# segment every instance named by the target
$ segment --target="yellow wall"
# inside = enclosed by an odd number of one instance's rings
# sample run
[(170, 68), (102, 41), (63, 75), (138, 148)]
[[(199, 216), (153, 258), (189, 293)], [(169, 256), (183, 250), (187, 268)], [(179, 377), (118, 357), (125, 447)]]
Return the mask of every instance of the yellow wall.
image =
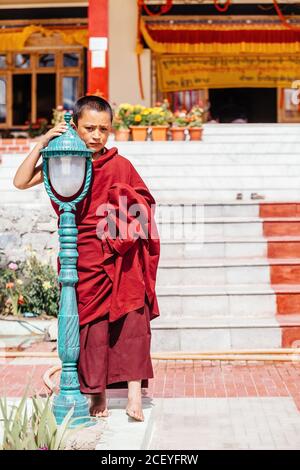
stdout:
[(151, 71), (150, 50), (144, 51), (142, 55), (142, 71), (144, 88), (145, 100), (142, 102), (139, 92), (136, 53), (135, 55), (136, 35), (137, 12), (136, 5), (136, 0), (109, 0), (109, 51), (110, 73), (109, 84), (110, 102), (118, 104), (128, 102), (133, 104), (138, 103), (148, 106), (151, 104)]

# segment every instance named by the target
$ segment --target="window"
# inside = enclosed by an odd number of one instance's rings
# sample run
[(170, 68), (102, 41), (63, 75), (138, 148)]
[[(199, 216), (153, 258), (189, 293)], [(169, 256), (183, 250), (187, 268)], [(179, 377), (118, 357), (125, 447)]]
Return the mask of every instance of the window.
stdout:
[(64, 109), (69, 110), (73, 109), (76, 99), (77, 101), (78, 93), (78, 77), (64, 77), (63, 80), (63, 105)]
[(0, 58), (0, 69), (2, 69), (6, 68), (6, 55), (2, 55), (1, 53)]
[(5, 123), (6, 121), (7, 112), (6, 93), (6, 83), (5, 79), (1, 78), (0, 79), (0, 123)]
[(43, 55), (39, 55), (39, 59), (38, 66), (42, 68), (50, 67), (54, 67), (55, 65), (55, 55), (53, 54), (41, 54)]
[(64, 53), (63, 56), (63, 66), (66, 67), (78, 67), (79, 65), (79, 53), (71, 52), (69, 53)]
[(22, 54), (20, 53), (15, 55), (15, 65), (18, 69), (19, 68), (25, 69), (30, 68), (30, 54)]
[(53, 116), (53, 110), (59, 105), (63, 105), (65, 109), (71, 110), (79, 96), (83, 95), (84, 77), (83, 62), (82, 57), (84, 52), (83, 48), (74, 46), (69, 49), (68, 47), (58, 48), (54, 46), (42, 48), (37, 43), (34, 50), (20, 50), (10, 51), (0, 53), (0, 129), (15, 128), (19, 130), (23, 128), (27, 130), (29, 122), (35, 123), (40, 119), (47, 119), (49, 127)]

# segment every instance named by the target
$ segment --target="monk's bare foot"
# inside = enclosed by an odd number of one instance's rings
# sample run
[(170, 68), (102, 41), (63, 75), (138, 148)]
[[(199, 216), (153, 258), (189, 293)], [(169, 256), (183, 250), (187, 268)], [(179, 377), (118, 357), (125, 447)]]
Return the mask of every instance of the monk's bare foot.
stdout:
[(128, 403), (126, 408), (126, 412), (128, 416), (129, 416), (137, 421), (144, 421), (144, 417), (142, 408), (141, 389), (141, 381), (128, 381)]
[(98, 394), (91, 395), (91, 405), (89, 411), (91, 416), (100, 417), (108, 417), (109, 415), (106, 402), (106, 393), (105, 391)]

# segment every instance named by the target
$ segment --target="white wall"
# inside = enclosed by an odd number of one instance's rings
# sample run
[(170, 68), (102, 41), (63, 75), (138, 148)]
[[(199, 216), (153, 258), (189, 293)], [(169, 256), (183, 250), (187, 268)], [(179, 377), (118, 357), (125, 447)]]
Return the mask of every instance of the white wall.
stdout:
[(137, 8), (137, 4), (136, 0), (109, 0), (109, 94), (109, 102), (118, 104), (126, 102), (133, 104), (142, 104), (146, 106), (151, 106), (151, 53), (148, 49), (143, 52), (141, 59), (145, 100), (142, 101), (139, 90), (137, 60), (135, 52), (136, 42)]

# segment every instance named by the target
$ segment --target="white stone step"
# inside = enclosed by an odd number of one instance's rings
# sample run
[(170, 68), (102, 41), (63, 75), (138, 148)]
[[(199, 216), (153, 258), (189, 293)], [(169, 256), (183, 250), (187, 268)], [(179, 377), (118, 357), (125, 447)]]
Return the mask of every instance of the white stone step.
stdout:
[[(228, 190), (232, 189), (238, 191), (250, 191), (254, 188), (260, 188), (261, 192), (265, 190), (275, 189), (279, 190), (284, 189), (297, 189), (299, 186), (299, 176), (296, 174), (288, 177), (282, 176), (262, 176), (244, 177), (240, 175), (230, 176), (191, 176), (183, 178), (167, 176), (145, 178), (145, 182), (150, 189), (151, 187), (153, 191), (158, 190), (170, 190), (185, 191), (186, 189), (193, 190), (214, 190), (221, 189)], [(3, 189), (5, 189), (5, 179)]]
[(203, 218), (203, 220), (200, 218), (188, 219), (184, 221), (179, 220), (169, 221), (161, 221), (159, 217), (156, 220), (159, 234), (162, 240), (169, 240), (190, 239), (201, 241), (208, 237), (217, 236), (262, 236), (263, 232), (262, 227), (262, 221), (257, 218), (227, 218)]
[(220, 319), (212, 319), (210, 314), (203, 314), (194, 321), (188, 321), (182, 318), (173, 318), (170, 322), (164, 318), (166, 312), (162, 311), (161, 316), (151, 322), (152, 337), (151, 348), (153, 352), (160, 351), (189, 351), (193, 352), (200, 351), (218, 351), (234, 349), (280, 348), (282, 335), (280, 327), (274, 317), (270, 316), (266, 318), (248, 318), (244, 319), (231, 317)]
[(245, 284), (255, 284), (259, 283), (266, 284), (270, 284), (270, 266), (285, 266), (292, 267), (300, 265), (300, 259), (296, 258), (292, 259), (281, 259), (251, 258), (235, 258), (231, 259), (225, 258), (213, 258), (191, 259), (185, 260), (179, 259), (167, 260), (162, 258), (159, 265), (157, 284), (161, 286), (183, 285), (198, 285), (202, 284), (211, 285), (233, 285), (242, 283)]
[(241, 202), (221, 203), (198, 202), (194, 200), (195, 201), (187, 201), (179, 203), (169, 201), (167, 202), (159, 202), (156, 204), (155, 215), (156, 220), (168, 220), (179, 219), (183, 221), (197, 215), (202, 218), (221, 217), (259, 217), (259, 204), (253, 201), (247, 202)]
[(270, 270), (268, 260), (264, 259), (244, 259), (240, 258), (235, 260), (221, 259), (165, 260), (160, 261), (157, 280), (157, 285), (162, 286), (183, 285), (198, 285), (202, 284), (211, 285), (222, 285), (243, 283), (246, 284), (254, 284), (261, 283), (266, 284), (270, 282)]
[[(143, 179), (151, 191), (176, 191), (184, 194), (188, 191), (211, 191), (222, 190), (247, 191), (253, 191), (260, 188), (260, 192), (267, 191), (274, 189), (281, 190), (297, 190), (299, 186), (300, 173), (292, 176), (262, 176), (244, 177), (239, 175), (233, 176), (191, 176), (182, 178), (169, 176), (153, 177), (147, 177)], [(0, 183), (1, 191), (14, 190), (13, 182), (13, 178), (1, 178)]]
[(124, 143), (119, 143), (116, 145), (120, 154), (131, 159), (146, 160), (150, 158), (154, 159), (153, 163), (157, 163), (163, 156), (170, 161), (179, 159), (182, 162), (188, 158), (192, 158), (196, 156), (199, 158), (204, 155), (225, 154), (242, 156), (260, 154), (296, 154), (300, 147), (300, 139), (296, 136), (283, 139), (279, 136), (275, 138), (272, 136), (268, 141), (262, 142), (257, 141), (255, 137), (246, 141), (237, 142), (233, 139), (230, 141), (223, 142), (222, 140), (218, 142), (212, 139), (212, 141), (190, 142), (141, 142), (137, 145), (132, 145), (132, 142)]
[[(183, 179), (181, 178), (200, 177), (237, 177), (237, 176), (254, 178), (258, 177), (294, 177), (300, 174), (300, 164), (287, 165), (288, 162), (271, 165), (263, 164), (265, 162), (253, 164), (249, 162), (242, 164), (229, 162), (225, 165), (220, 165), (212, 164), (208, 161), (204, 162), (200, 160), (188, 166), (183, 164), (179, 165), (177, 161), (176, 164), (165, 164), (147, 165), (140, 162), (136, 165), (141, 176), (149, 181), (157, 179), (169, 177)], [(9, 175), (9, 167), (0, 171), (0, 178), (6, 174)]]
[(286, 153), (278, 147), (277, 152), (263, 152), (258, 149), (255, 153), (251, 151), (252, 145), (248, 147), (245, 147), (244, 151), (239, 153), (231, 152), (222, 152), (221, 148), (219, 153), (204, 152), (199, 150), (198, 153), (191, 150), (186, 149), (186, 153), (183, 160), (182, 153), (173, 151), (173, 153), (163, 153), (154, 152), (151, 154), (137, 154), (139, 155), (126, 154), (127, 158), (132, 161), (137, 168), (154, 167), (159, 167), (163, 168), (171, 166), (179, 166), (206, 167), (206, 166), (215, 168), (221, 165), (225, 167), (246, 166), (258, 167), (268, 165), (299, 165), (299, 150), (293, 147), (292, 151)]
[(270, 134), (277, 135), (282, 133), (287, 134), (299, 134), (300, 128), (300, 123), (249, 123), (245, 124), (231, 123), (204, 123), (204, 129), (208, 135), (222, 135), (224, 136), (232, 134), (235, 135), (243, 135), (248, 134), (257, 135), (262, 134), (260, 135)]
[[(178, 182), (185, 178), (196, 178), (200, 181), (204, 178), (208, 177), (225, 178), (230, 178), (240, 177), (249, 179), (250, 181), (254, 178), (276, 177), (285, 178), (292, 178), (299, 177), (300, 173), (300, 164), (287, 164), (287, 162), (273, 165), (261, 164), (239, 164), (239, 162), (233, 164), (219, 165), (208, 163), (195, 162), (190, 166), (182, 165), (166, 164), (146, 165), (140, 162), (136, 166), (136, 167), (143, 179), (148, 182), (157, 181), (159, 182), (169, 178), (176, 178)], [(0, 165), (0, 188), (3, 180), (13, 180), (16, 170), (14, 167)]]
[(190, 240), (166, 241), (161, 239), (161, 259), (171, 259), (218, 258), (255, 257), (266, 257), (268, 248), (267, 244), (267, 240), (261, 237), (235, 238), (224, 237), (216, 240), (206, 239), (202, 242)]
[(197, 286), (184, 286), (180, 285), (166, 286), (157, 286), (157, 291), (160, 308), (164, 313), (164, 319), (170, 319), (173, 317), (179, 317), (187, 319), (197, 319), (201, 312), (210, 312), (212, 318), (215, 317), (223, 318), (227, 316), (248, 317), (263, 317), (275, 315), (276, 309), (276, 297), (272, 288), (268, 285), (259, 284), (233, 285), (221, 285), (215, 286), (202, 284)]
[[(187, 188), (182, 190), (170, 189), (159, 190), (157, 189), (151, 189), (152, 194), (157, 202), (162, 201), (167, 201), (190, 200), (194, 198), (197, 200), (209, 201), (213, 202), (221, 200), (224, 202), (230, 202), (236, 200), (237, 193), (241, 192), (240, 188), (232, 189), (191, 189)], [(267, 202), (268, 201), (287, 202), (300, 200), (300, 189), (263, 189), (259, 187), (254, 187), (248, 190), (242, 190), (244, 201), (251, 201), (251, 193), (257, 193), (263, 196)]]

